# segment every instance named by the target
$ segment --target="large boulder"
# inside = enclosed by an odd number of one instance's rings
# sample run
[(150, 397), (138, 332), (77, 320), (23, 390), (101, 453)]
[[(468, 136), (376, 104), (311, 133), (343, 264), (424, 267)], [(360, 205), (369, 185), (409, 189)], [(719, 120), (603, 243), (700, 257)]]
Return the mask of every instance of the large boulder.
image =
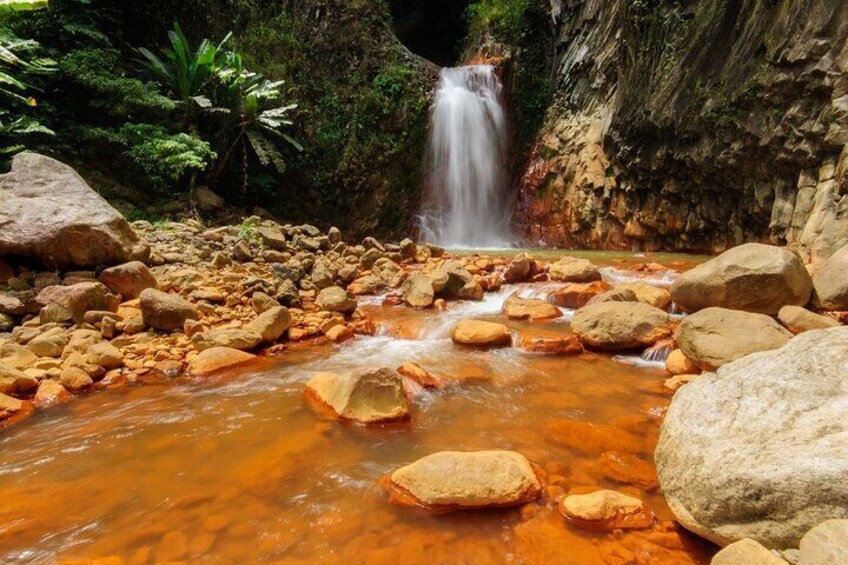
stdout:
[(354, 295), (337, 286), (330, 286), (320, 291), (316, 300), (316, 304), (322, 309), (345, 314), (349, 314), (356, 310), (357, 306), (357, 301)]
[(797, 334), (812, 330), (841, 326), (839, 322), (833, 318), (812, 312), (800, 306), (785, 306), (778, 312), (778, 318), (783, 325), (793, 333)]
[(149, 257), (149, 246), (139, 238), (124, 218), (98, 194), (70, 167), (51, 158), (34, 153), (25, 152), (14, 156), (11, 172), (0, 176), (0, 255), (17, 255), (35, 258), (48, 265), (57, 267), (90, 266), (121, 263), (135, 259), (144, 260)]
[(837, 251), (821, 265), (817, 271), (813, 281), (814, 287), (814, 304), (819, 308), (829, 310), (848, 310), (848, 244)]
[(754, 354), (721, 367), (717, 372), (696, 378), (676, 393), (663, 424), (655, 456), (660, 485), (672, 511), (684, 527), (721, 545), (749, 537), (772, 549), (796, 548), (805, 532), (827, 519), (848, 519), (848, 419), (844, 416), (848, 400), (848, 327), (807, 332), (796, 337), (779, 350)]
[(557, 307), (541, 299), (534, 299), (522, 298), (516, 295), (512, 295), (504, 302), (503, 311), (510, 319), (527, 319), (536, 320), (551, 319), (561, 317), (562, 313)]
[(344, 374), (326, 373), (315, 374), (307, 383), (304, 394), (315, 406), (327, 409), (339, 419), (367, 424), (374, 424), (410, 420), (410, 413), (408, 403), (403, 390), (403, 378), (397, 371), (387, 368)]
[(194, 320), (198, 318), (198, 312), (194, 305), (179, 296), (149, 288), (142, 291), (140, 295), (140, 306), (144, 323), (156, 329), (168, 331), (181, 330), (187, 320)]
[(572, 330), (586, 346), (606, 350), (623, 350), (645, 348), (670, 335), (673, 330), (672, 320), (667, 313), (650, 305), (639, 302), (605, 302), (586, 306), (576, 311), (571, 322)]
[(792, 333), (784, 328), (769, 316), (721, 308), (708, 308), (685, 318), (678, 327), (675, 337), (678, 346), (685, 356), (702, 369), (712, 370), (752, 353), (776, 349), (782, 346), (792, 337)]
[(844, 564), (848, 563), (848, 520), (828, 520), (811, 529), (801, 538), (798, 565)]
[(429, 455), (395, 471), (389, 478), (389, 485), (395, 502), (410, 504), (440, 511), (513, 506), (535, 500), (541, 494), (542, 488), (529, 462), (519, 453), (508, 451), (481, 451), (477, 452), (441, 452)]
[(696, 312), (707, 307), (718, 307), (774, 315), (785, 305), (803, 306), (809, 301), (812, 290), (812, 279), (800, 258), (788, 249), (755, 243), (750, 243), (733, 248), (679, 276), (671, 288), (672, 299), (683, 311)]

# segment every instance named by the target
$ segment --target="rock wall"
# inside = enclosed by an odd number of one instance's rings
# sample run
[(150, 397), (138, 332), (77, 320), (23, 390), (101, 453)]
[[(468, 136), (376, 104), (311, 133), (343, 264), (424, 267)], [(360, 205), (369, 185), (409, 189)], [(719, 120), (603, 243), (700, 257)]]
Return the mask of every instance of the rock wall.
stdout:
[(642, 0), (537, 0), (548, 13), (556, 40), (550, 55), (553, 72), (553, 101), (519, 174), (517, 220), (520, 231), (532, 241), (558, 246), (715, 252), (746, 241), (767, 241), (796, 246), (811, 260), (827, 256), (848, 239), (848, 199), (845, 176), (848, 161), (848, 3), (838, 0), (683, 0), (648, 3)]

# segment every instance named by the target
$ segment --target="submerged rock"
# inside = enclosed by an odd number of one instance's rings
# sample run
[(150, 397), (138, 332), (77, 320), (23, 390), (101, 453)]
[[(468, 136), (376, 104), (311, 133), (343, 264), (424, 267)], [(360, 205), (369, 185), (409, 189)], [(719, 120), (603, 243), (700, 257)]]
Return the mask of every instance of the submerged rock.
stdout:
[(779, 348), (792, 338), (792, 334), (775, 321), (770, 316), (720, 308), (708, 308), (685, 318), (678, 328), (675, 336), (678, 346), (685, 356), (702, 369), (711, 370), (755, 352), (771, 350)]
[(455, 327), (452, 333), (452, 340), (456, 343), (464, 345), (483, 347), (510, 346), (511, 342), (511, 334), (509, 330), (505, 325), (497, 323), (484, 321), (466, 319), (468, 320), (461, 320)]
[(671, 509), (684, 527), (721, 545), (745, 538), (753, 539), (770, 548), (796, 548), (805, 532), (829, 518), (848, 518), (848, 441), (848, 418), (844, 418), (848, 397), (845, 378), (848, 373), (848, 327), (802, 333), (777, 350), (754, 354), (721, 367), (717, 372), (697, 378), (677, 392), (665, 418), (655, 456), (660, 484)]
[(560, 512), (572, 523), (581, 528), (593, 531), (611, 531), (615, 529), (643, 529), (651, 527), (654, 521), (654, 516), (650, 509), (639, 499), (611, 490), (600, 490), (586, 494), (572, 494), (564, 497), (560, 503)]
[(475, 452), (440, 452), (425, 457), (392, 473), (389, 478), (389, 487), (394, 502), (425, 507), (437, 511), (444, 511), (514, 506), (535, 500), (541, 493), (541, 485), (528, 461), (519, 453), (508, 451), (479, 451)]
[(0, 255), (17, 255), (35, 258), (48, 265), (61, 267), (109, 265), (135, 259), (146, 260), (150, 253), (148, 245), (140, 239), (123, 217), (98, 194), (70, 167), (51, 158), (34, 153), (24, 152), (14, 156), (11, 172), (0, 177)]
[(785, 248), (755, 243), (749, 243), (731, 249), (715, 258), (680, 275), (671, 287), (671, 296), (678, 306), (688, 312), (695, 312), (710, 307), (718, 307), (774, 315), (785, 305), (803, 306), (809, 301), (813, 286), (811, 277), (800, 258), (793, 252)]
[(383, 368), (382, 369), (345, 374), (323, 373), (316, 374), (307, 383), (304, 394), (314, 405), (327, 408), (338, 418), (365, 424), (374, 424), (410, 420), (409, 407), (403, 389), (402, 376), (395, 370)]
[(670, 335), (673, 330), (672, 320), (665, 311), (640, 302), (605, 302), (586, 306), (576, 311), (571, 323), (572, 329), (586, 346), (599, 349), (610, 350), (623, 350), (645, 348)]

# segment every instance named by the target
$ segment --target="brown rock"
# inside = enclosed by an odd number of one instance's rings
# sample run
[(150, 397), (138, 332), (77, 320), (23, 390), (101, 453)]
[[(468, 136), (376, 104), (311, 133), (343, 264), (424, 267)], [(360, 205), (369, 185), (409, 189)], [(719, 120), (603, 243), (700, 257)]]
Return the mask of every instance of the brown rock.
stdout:
[(778, 312), (778, 318), (782, 324), (794, 334), (799, 334), (809, 330), (823, 329), (840, 326), (839, 322), (832, 318), (814, 313), (799, 306), (785, 306)]
[(583, 307), (593, 298), (605, 292), (611, 288), (608, 284), (602, 281), (596, 281), (589, 283), (571, 283), (555, 291), (551, 297), (553, 302), (558, 306), (571, 309), (578, 309)]
[(68, 390), (75, 393), (81, 392), (89, 388), (93, 385), (93, 380), (85, 371), (77, 367), (69, 367), (62, 370), (59, 383)]
[(210, 330), (193, 335), (191, 339), (192, 344), (196, 350), (201, 351), (212, 348), (221, 347), (247, 351), (252, 350), (259, 346), (263, 341), (262, 337), (258, 332), (250, 330), (246, 328), (221, 328)]
[[(754, 540), (746, 538), (730, 544), (716, 554), (709, 565), (789, 565), (786, 561), (776, 556), (763, 546)], [(823, 564), (826, 562), (815, 562)]]
[(157, 283), (155, 278), (144, 263), (137, 261), (133, 261), (103, 270), (100, 276), (100, 281), (113, 292), (122, 296), (124, 300), (131, 300), (139, 297), (140, 293), (147, 288), (157, 288)]
[(191, 360), (189, 364), (190, 372), (196, 376), (204, 377), (220, 371), (233, 368), (244, 365), (258, 359), (256, 356), (236, 349), (225, 347), (212, 347), (203, 351)]
[(442, 385), (441, 381), (436, 377), (416, 363), (409, 362), (400, 366), (397, 370), (403, 377), (410, 379), (425, 388), (440, 388)]
[(39, 385), (33, 400), (34, 405), (38, 408), (43, 408), (51, 405), (63, 403), (73, 397), (72, 395), (60, 382), (52, 380), (43, 380)]
[(586, 259), (571, 257), (564, 257), (556, 262), (549, 265), (548, 270), (551, 279), (556, 281), (584, 283), (588, 282), (601, 280), (601, 275), (596, 266)]
[(410, 419), (410, 411), (403, 390), (401, 374), (391, 369), (384, 368), (376, 370), (345, 374), (321, 373), (317, 374), (307, 383), (304, 393), (306, 397), (319, 412), (329, 411), (335, 418), (367, 424), (376, 424), (397, 421), (405, 421)]
[(650, 509), (640, 500), (611, 490), (600, 490), (586, 494), (572, 494), (564, 497), (560, 504), (560, 511), (568, 521), (581, 528), (593, 531), (611, 531), (617, 529), (643, 529), (650, 528), (654, 521), (654, 516)]
[(421, 308), (426, 308), (431, 306), (435, 299), (435, 293), (431, 279), (426, 275), (421, 273), (417, 273), (406, 279), (402, 286), (401, 290), (404, 301), (412, 307)]
[(452, 338), (455, 343), (472, 346), (485, 347), (510, 346), (511, 342), (511, 335), (509, 329), (502, 324), (484, 321), (466, 319), (459, 322), (455, 327), (452, 334)]
[(609, 302), (585, 306), (575, 312), (571, 325), (572, 329), (586, 346), (606, 350), (621, 350), (645, 348), (670, 335), (673, 330), (673, 324), (667, 313), (652, 306), (638, 302)]
[(529, 462), (519, 453), (508, 451), (479, 451), (475, 452), (440, 452), (425, 457), (392, 473), (389, 479), (389, 488), (394, 502), (419, 506), (438, 511), (505, 507), (523, 504), (534, 500), (540, 496), (542, 488)]
[(619, 285), (616, 289), (627, 291), (632, 291), (635, 295), (637, 300), (663, 310), (667, 309), (671, 301), (671, 295), (669, 291), (663, 288), (651, 285), (643, 281), (635, 281)]
[(114, 346), (108, 342), (104, 341), (95, 344), (88, 348), (86, 355), (87, 359), (90, 364), (100, 366), (108, 370), (118, 368), (122, 366), (124, 362), (124, 355)]
[(331, 286), (320, 291), (316, 300), (316, 304), (321, 308), (325, 310), (346, 314), (350, 314), (356, 309), (357, 305), (356, 299), (352, 294), (337, 286)]
[(118, 297), (110, 292), (107, 287), (98, 282), (85, 282), (67, 286), (49, 286), (42, 290), (36, 297), (36, 301), (43, 306), (57, 305), (68, 312), (75, 322), (84, 322), (85, 313), (92, 310), (113, 312), (117, 310), (119, 303)]
[(669, 355), (666, 360), (666, 370), (673, 375), (696, 374), (700, 372), (700, 368), (679, 349), (674, 349)]
[(527, 299), (512, 295), (504, 302), (503, 311), (510, 319), (527, 319), (536, 320), (557, 318), (562, 315), (561, 311), (555, 306), (543, 300), (537, 299)]
[(288, 309), (281, 306), (276, 306), (267, 310), (246, 325), (244, 329), (258, 333), (261, 337), (263, 342), (268, 343), (273, 342), (278, 340), (292, 324), (292, 318)]
[(198, 313), (194, 305), (178, 296), (173, 294), (169, 294), (149, 287), (140, 293), (140, 303), (143, 320), (146, 325), (159, 330), (172, 331), (181, 330), (186, 320), (198, 318)]
[(547, 354), (552, 355), (577, 355), (584, 352), (584, 348), (579, 338), (575, 335), (571, 334), (567, 334), (559, 337), (522, 336), (519, 341), (519, 347), (530, 352)]

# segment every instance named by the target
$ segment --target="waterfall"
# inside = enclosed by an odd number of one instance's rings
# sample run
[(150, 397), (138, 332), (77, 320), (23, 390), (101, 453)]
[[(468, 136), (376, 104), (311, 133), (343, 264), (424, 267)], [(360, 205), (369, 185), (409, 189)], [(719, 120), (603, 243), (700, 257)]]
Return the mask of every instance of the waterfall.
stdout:
[(420, 222), (422, 239), (450, 248), (502, 248), (511, 246), (507, 164), (507, 125), (500, 80), (491, 64), (443, 69), (432, 112), (427, 160), (428, 192)]

